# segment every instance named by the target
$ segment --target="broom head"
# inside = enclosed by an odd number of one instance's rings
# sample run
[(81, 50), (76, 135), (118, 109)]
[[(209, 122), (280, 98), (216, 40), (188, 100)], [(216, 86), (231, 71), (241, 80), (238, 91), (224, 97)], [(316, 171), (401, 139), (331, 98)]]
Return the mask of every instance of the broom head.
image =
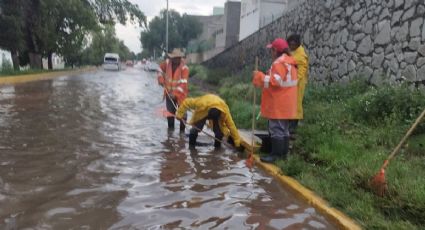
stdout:
[(383, 168), (381, 168), (379, 172), (370, 180), (369, 185), (373, 192), (377, 195), (382, 197), (387, 193), (388, 189), (386, 180), (385, 175), (385, 169)]

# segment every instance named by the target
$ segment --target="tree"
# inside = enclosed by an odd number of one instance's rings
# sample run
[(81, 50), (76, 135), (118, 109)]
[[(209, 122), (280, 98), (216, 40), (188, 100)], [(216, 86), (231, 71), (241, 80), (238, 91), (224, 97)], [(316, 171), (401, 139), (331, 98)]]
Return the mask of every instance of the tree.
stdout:
[(23, 26), (24, 26), (24, 16), (21, 8), (20, 7), (22, 0), (2, 0), (0, 3), (0, 48), (5, 49), (10, 51), (12, 55), (12, 60), (15, 70), (19, 70), (19, 53), (25, 46)]
[(129, 49), (124, 43), (123, 41), (119, 40), (116, 36), (115, 32), (115, 28), (111, 25), (105, 25), (102, 29), (98, 31), (94, 31), (91, 36), (92, 37), (90, 46), (83, 51), (81, 55), (81, 59), (84, 64), (99, 65), (103, 63), (103, 58), (105, 53), (118, 53), (122, 60), (129, 60), (133, 58), (132, 54)]
[[(174, 10), (169, 10), (169, 49), (180, 47), (186, 47), (189, 41), (199, 36), (202, 32), (202, 24), (194, 17), (184, 14), (182, 16)], [(154, 50), (161, 51), (166, 51), (166, 41), (165, 34), (166, 36), (166, 11), (164, 10), (159, 14), (161, 15), (155, 17), (149, 24), (148, 28), (141, 33), (141, 41), (143, 48), (148, 52), (152, 54)]]
[[(137, 22), (142, 26), (146, 26), (146, 18), (137, 5), (131, 3), (127, 0), (33, 0), (29, 1), (19, 0), (0, 0), (0, 7), (1, 11), (0, 18), (0, 28), (2, 32), (0, 36), (0, 47), (4, 49), (12, 51), (12, 55), (18, 56), (24, 54), (29, 58), (21, 58), (21, 60), (29, 60), (31, 67), (41, 67), (41, 55), (49, 57), (49, 68), (52, 68), (51, 57), (52, 53), (56, 52), (65, 56), (70, 56), (66, 59), (72, 60), (76, 55), (82, 49), (84, 37), (91, 31), (96, 29), (99, 24), (108, 24), (113, 25), (116, 21), (123, 24), (128, 20), (133, 22)], [(19, 63), (17, 58), (14, 58), (14, 64), (15, 68), (19, 68)], [(2, 33), (7, 30), (10, 33)]]

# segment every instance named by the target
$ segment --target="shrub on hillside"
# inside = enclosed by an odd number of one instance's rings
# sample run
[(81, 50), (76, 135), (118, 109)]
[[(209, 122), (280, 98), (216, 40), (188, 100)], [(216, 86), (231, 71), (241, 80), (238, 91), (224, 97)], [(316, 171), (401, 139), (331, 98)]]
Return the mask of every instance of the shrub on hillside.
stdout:
[(425, 107), (425, 93), (416, 89), (410, 89), (406, 86), (400, 86), (396, 87), (392, 86), (386, 86), (378, 88), (372, 88), (365, 93), (360, 95), (358, 95), (349, 100), (347, 108), (354, 120), (368, 124), (376, 124), (381, 123), (386, 120), (391, 120), (391, 122), (408, 124), (412, 123)]

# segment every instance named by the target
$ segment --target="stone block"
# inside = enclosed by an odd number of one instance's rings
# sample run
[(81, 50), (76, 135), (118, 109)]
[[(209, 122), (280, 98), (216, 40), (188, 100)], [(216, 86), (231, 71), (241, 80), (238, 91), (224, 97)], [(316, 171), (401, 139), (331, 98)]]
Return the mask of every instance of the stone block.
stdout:
[(394, 59), (391, 59), (390, 64), (390, 69), (393, 71), (391, 72), (398, 73), (399, 71), (399, 63), (396, 58), (392, 58)]
[(405, 0), (404, 7), (405, 10), (410, 8), (410, 7), (415, 3), (413, 2), (417, 0)]
[(392, 17), (391, 24), (392, 25), (393, 25), (400, 21), (400, 19), (403, 13), (403, 10), (399, 10), (399, 11), (394, 12)]
[(352, 14), (354, 10), (353, 6), (348, 6), (346, 9), (346, 16), (350, 17)]
[(419, 58), (418, 58), (417, 62), (416, 66), (417, 64), (417, 67), (423, 67), (421, 66), (425, 65), (425, 58), (423, 57)]
[(348, 41), (345, 47), (348, 48), (346, 49), (352, 51), (355, 50), (357, 48), (357, 44), (353, 41)]
[(364, 32), (367, 34), (371, 34), (373, 30), (373, 23), (370, 19), (369, 21), (367, 21), (364, 28)]
[(404, 0), (395, 0), (395, 4), (394, 7), (397, 8), (403, 5), (404, 4)]
[(353, 60), (350, 60), (348, 63), (347, 68), (348, 72), (352, 72), (354, 69), (355, 71), (356, 65)]
[(351, 20), (353, 24), (357, 23), (366, 13), (364, 9), (359, 9), (359, 11), (354, 12), (352, 16), (351, 15)]
[(368, 79), (366, 80), (370, 79), (371, 75), (372, 77), (373, 71), (369, 66), (366, 66), (361, 73), (363, 75), (364, 79)]
[(391, 16), (389, 11), (388, 8), (384, 8), (384, 9), (380, 15), (379, 18), (379, 20), (382, 20), (386, 18), (390, 18), (390, 16)]
[(417, 71), (414, 65), (408, 65), (402, 72), (402, 78), (404, 78), (409, 81), (416, 81)]
[(338, 74), (340, 77), (346, 75), (348, 72), (347, 62), (345, 59), (343, 62), (339, 63)]
[(423, 22), (423, 20), (420, 16), (420, 18), (418, 18), (411, 22), (410, 33), (410, 37), (415, 37), (421, 35), (421, 30)]
[(382, 63), (384, 59), (385, 58), (384, 53), (378, 54), (374, 53), (373, 55), (372, 62), (372, 66), (375, 68), (380, 68), (382, 65)]
[(413, 6), (405, 12), (402, 17), (402, 20), (405, 21), (413, 17), (416, 9), (416, 6)]
[(425, 6), (421, 5), (419, 5), (417, 9), (417, 15), (421, 15), (425, 14)]
[(391, 32), (390, 21), (388, 20), (386, 20), (379, 23), (379, 30), (378, 34), (375, 39), (375, 43), (379, 45), (384, 45), (388, 44), (391, 40)]
[(419, 47), (418, 52), (423, 56), (425, 56), (425, 45), (423, 45)]
[(418, 53), (416, 52), (405, 52), (404, 56), (405, 56), (404, 60), (407, 62), (405, 63), (412, 64), (416, 63), (416, 59), (418, 55)]
[(421, 43), (421, 39), (418, 37), (416, 38), (412, 38), (411, 41), (410, 41), (408, 46), (410, 50), (414, 51), (418, 50), (419, 47)]
[(424, 81), (425, 79), (425, 66), (422, 66), (422, 67), (418, 69), (417, 74), (417, 79), (415, 80), (420, 81)]
[(392, 37), (393, 35), (397, 41), (402, 42), (407, 40), (407, 36), (409, 32), (408, 23), (409, 22), (404, 22), (402, 26), (400, 27), (394, 27), (391, 33)]
[(374, 46), (371, 39), (370, 35), (369, 35), (362, 39), (362, 40), (357, 50), (360, 54), (366, 55), (370, 53), (373, 50)]

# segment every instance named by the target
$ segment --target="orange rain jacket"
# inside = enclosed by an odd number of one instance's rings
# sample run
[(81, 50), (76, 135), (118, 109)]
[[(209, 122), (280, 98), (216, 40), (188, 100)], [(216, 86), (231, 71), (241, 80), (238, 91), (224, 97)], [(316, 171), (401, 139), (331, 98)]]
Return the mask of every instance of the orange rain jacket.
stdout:
[(171, 60), (167, 59), (165, 62), (161, 63), (160, 68), (162, 72), (158, 77), (158, 82), (164, 86), (164, 95), (166, 89), (171, 96), (175, 96), (179, 104), (187, 97), (188, 93), (188, 87), (189, 69), (182, 59), (180, 66), (179, 65), (173, 74), (172, 71), (172, 65)]
[(276, 59), (269, 70), (267, 75), (259, 71), (254, 71), (253, 83), (255, 86), (263, 88), (261, 104), (261, 112), (262, 116), (268, 119), (295, 119), (297, 114), (297, 86), (298, 82), (297, 75), (296, 63), (293, 57), (283, 54), (282, 56)]

